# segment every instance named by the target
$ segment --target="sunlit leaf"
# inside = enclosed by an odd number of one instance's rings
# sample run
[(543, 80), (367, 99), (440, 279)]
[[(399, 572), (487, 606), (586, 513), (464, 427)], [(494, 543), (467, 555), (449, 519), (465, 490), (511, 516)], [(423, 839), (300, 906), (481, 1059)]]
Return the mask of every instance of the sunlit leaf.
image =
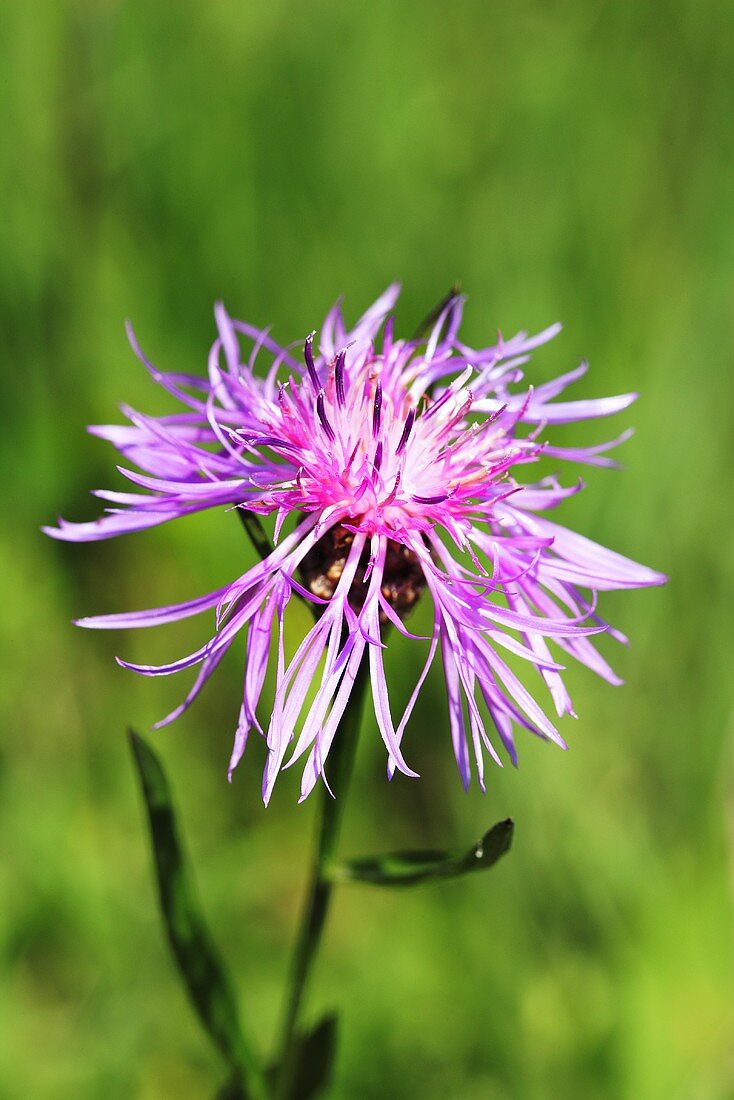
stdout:
[(362, 882), (385, 886), (406, 886), (443, 878), (451, 878), (491, 867), (510, 849), (514, 826), (512, 819), (506, 819), (492, 827), (482, 838), (467, 851), (455, 853), (431, 851), (403, 851), (380, 856), (353, 859), (332, 865), (329, 873), (333, 882)]
[(223, 1095), (249, 1097), (259, 1100), (267, 1095), (262, 1072), (242, 1030), (234, 990), (206, 925), (194, 892), (190, 870), (180, 840), (168, 781), (158, 756), (140, 736), (131, 730), (130, 739), (148, 814), (161, 908), (167, 933), (178, 967), (200, 1021), (229, 1066), (232, 1082)]

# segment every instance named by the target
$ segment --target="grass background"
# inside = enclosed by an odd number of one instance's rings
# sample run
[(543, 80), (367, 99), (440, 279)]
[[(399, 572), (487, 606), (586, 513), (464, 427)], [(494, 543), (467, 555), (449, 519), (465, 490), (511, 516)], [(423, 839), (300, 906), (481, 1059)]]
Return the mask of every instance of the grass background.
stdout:
[[(394, 277), (405, 281), (399, 324), (408, 332), (457, 278), (470, 297), (465, 330), (470, 343), (563, 319), (566, 332), (534, 362), (539, 380), (590, 357), (578, 397), (639, 389), (623, 473), (595, 471), (565, 517), (589, 535), (672, 575), (667, 589), (607, 597), (603, 607), (634, 643), (615, 660), (628, 685), (615, 691), (583, 671), (570, 673), (580, 722), (568, 721), (569, 754), (523, 738), (520, 770), (491, 771), (488, 794), (462, 794), (451, 757), (438, 677), (428, 687), (407, 745), (424, 779), (385, 783), (380, 738), (366, 728), (343, 846), (354, 853), (395, 846), (464, 844), (507, 813), (517, 820), (515, 850), (492, 874), (400, 894), (345, 887), (338, 895), (310, 1009), (344, 1008), (335, 1096), (517, 1100), (723, 1100), (734, 1096), (734, 952), (732, 934), (732, 543), (734, 8), (727, 0), (596, 0), (337, 3), (333, 0), (182, 3), (41, 0), (3, 5), (0, 21), (3, 210), (0, 225), (3, 505), (0, 560), (3, 589), (0, 780), (0, 1097), (4, 1100), (150, 1100), (213, 1096), (220, 1068), (183, 998), (158, 924), (139, 800), (123, 731), (129, 722), (144, 730), (181, 696), (183, 681), (143, 681), (114, 666), (113, 653), (156, 660), (203, 636), (195, 624), (143, 636), (85, 635), (68, 625), (72, 616), (181, 600), (235, 576), (251, 559), (236, 522), (216, 514), (97, 546), (67, 547), (42, 539), (37, 527), (59, 513), (82, 520), (96, 511), (85, 489), (113, 482), (113, 451), (83, 433), (83, 424), (115, 420), (119, 400), (156, 413), (166, 406), (126, 347), (122, 319), (132, 318), (145, 348), (166, 369), (202, 370), (213, 333), (213, 299), (287, 341), (312, 329), (341, 291), (353, 319)], [(237, 976), (245, 1012), (261, 1045), (271, 1042), (302, 883), (314, 806), (295, 807), (297, 777), (287, 772), (268, 813), (258, 803), (262, 748), (253, 742), (231, 788), (224, 778), (239, 689), (238, 654), (185, 719), (155, 738), (171, 773), (208, 916)], [(391, 671), (398, 696), (412, 680), (419, 656), (397, 645)]]

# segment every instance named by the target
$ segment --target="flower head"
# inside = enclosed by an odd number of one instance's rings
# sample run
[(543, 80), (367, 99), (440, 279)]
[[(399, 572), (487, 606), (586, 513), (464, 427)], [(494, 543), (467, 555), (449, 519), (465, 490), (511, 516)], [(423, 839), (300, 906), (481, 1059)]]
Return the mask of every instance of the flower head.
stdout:
[[(417, 697), (437, 653), (441, 652), (454, 754), (465, 787), (474, 767), (483, 789), (485, 753), (501, 764), (494, 734), (515, 763), (514, 726), (564, 745), (555, 725), (501, 654), (509, 652), (533, 665), (560, 716), (574, 711), (562, 678), (563, 660), (573, 657), (613, 684), (620, 682), (590, 638), (604, 630), (623, 641), (595, 612), (598, 591), (661, 584), (666, 578), (550, 521), (543, 514), (582, 488), (580, 482), (564, 489), (553, 476), (533, 481), (527, 471), (542, 455), (594, 465), (612, 465), (605, 452), (626, 437), (594, 447), (556, 448), (540, 440), (545, 425), (602, 417), (627, 408), (635, 394), (575, 402), (553, 400), (586, 371), (585, 365), (534, 389), (524, 386), (522, 368), (532, 350), (552, 338), (560, 326), (472, 350), (458, 339), (463, 299), (450, 297), (424, 341), (395, 339), (391, 314), (399, 290), (393, 285), (348, 333), (337, 304), (299, 353), (215, 307), (218, 335), (209, 355), (208, 378), (161, 373), (146, 359), (130, 332), (133, 348), (158, 382), (183, 405), (183, 411), (154, 419), (125, 408), (129, 426), (92, 427), (92, 432), (110, 441), (136, 470), (119, 469), (142, 493), (99, 492), (113, 507), (98, 521), (47, 529), (52, 536), (76, 542), (107, 538), (218, 505), (274, 516), (274, 548), (255, 566), (220, 590), (176, 606), (78, 620), (82, 626), (107, 629), (156, 625), (215, 609), (216, 633), (198, 651), (164, 666), (121, 664), (147, 676), (200, 667), (189, 696), (159, 726), (174, 720), (187, 708), (242, 631), (247, 650), (244, 690), (229, 772), (238, 764), (253, 726), (265, 736), (269, 752), (262, 789), (267, 803), (280, 768), (306, 756), (301, 789), (305, 798), (323, 771), (362, 661), (368, 661), (375, 718), (386, 747), (389, 771), (416, 775), (403, 754), (403, 737)], [(425, 664), (402, 716), (393, 718), (383, 657), (391, 628), (411, 637), (404, 620), (418, 599), (432, 600), (433, 625)], [(283, 654), (284, 612), (294, 593), (317, 608), (316, 620), (287, 665)], [(278, 671), (275, 699), (267, 727), (260, 726), (257, 709), (273, 647)], [(254, 373), (263, 357), (269, 360), (264, 374)]]

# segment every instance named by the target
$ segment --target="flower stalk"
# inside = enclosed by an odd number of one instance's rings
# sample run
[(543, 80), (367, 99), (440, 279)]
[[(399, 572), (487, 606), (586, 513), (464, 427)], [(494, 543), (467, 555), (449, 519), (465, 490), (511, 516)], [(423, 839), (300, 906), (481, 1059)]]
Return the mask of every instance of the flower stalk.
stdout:
[(295, 1068), (294, 1051), (302, 1003), (318, 952), (329, 907), (334, 883), (329, 874), (330, 865), (335, 858), (349, 783), (355, 758), (364, 697), (369, 678), (368, 660), (363, 657), (350, 698), (340, 725), (340, 733), (329, 756), (329, 773), (333, 794), (323, 784), (321, 793), (315, 849), (306, 899), (293, 957), (280, 1039), (278, 1064), (280, 1068), (276, 1088), (276, 1100), (284, 1100), (292, 1094)]

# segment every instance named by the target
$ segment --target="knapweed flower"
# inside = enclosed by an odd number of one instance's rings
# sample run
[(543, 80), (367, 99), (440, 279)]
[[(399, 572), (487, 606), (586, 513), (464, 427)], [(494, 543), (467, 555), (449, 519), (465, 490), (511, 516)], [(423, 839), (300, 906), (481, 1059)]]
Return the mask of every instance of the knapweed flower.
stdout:
[[(207, 377), (162, 373), (148, 361), (130, 332), (133, 349), (154, 377), (182, 406), (172, 415), (151, 418), (124, 407), (128, 426), (92, 427), (91, 432), (110, 441), (137, 471), (121, 466), (121, 473), (143, 492), (97, 492), (112, 505), (98, 521), (47, 529), (56, 538), (82, 542), (136, 531), (214, 506), (274, 516), (274, 548), (261, 562), (218, 591), (175, 606), (78, 620), (81, 626), (105, 629), (153, 626), (215, 609), (216, 633), (196, 652), (163, 666), (120, 664), (150, 677), (200, 666), (194, 685), (181, 705), (157, 725), (165, 725), (185, 711), (241, 632), (247, 645), (244, 689), (229, 772), (238, 764), (253, 726), (266, 737), (268, 753), (262, 792), (267, 803), (280, 769), (307, 755), (300, 791), (305, 798), (321, 775), (362, 661), (368, 661), (375, 718), (387, 750), (388, 771), (416, 775), (403, 754), (403, 734), (435, 654), (441, 653), (453, 747), (462, 783), (469, 786), (472, 758), (483, 789), (485, 753), (499, 764), (495, 736), (515, 763), (514, 726), (563, 745), (561, 734), (502, 654), (526, 660), (548, 690), (558, 716), (574, 711), (562, 677), (565, 660), (571, 656), (614, 685), (620, 682), (589, 638), (604, 630), (621, 639), (596, 613), (598, 591), (661, 584), (665, 578), (551, 521), (544, 514), (581, 489), (580, 482), (563, 488), (553, 476), (531, 482), (526, 474), (541, 457), (610, 466), (606, 451), (625, 437), (595, 447), (561, 448), (541, 441), (545, 426), (607, 416), (628, 407), (635, 394), (570, 402), (553, 400), (585, 373), (585, 365), (533, 389), (523, 385), (523, 367), (531, 351), (557, 334), (558, 326), (475, 350), (459, 339), (463, 299), (449, 298), (424, 339), (395, 339), (391, 314), (399, 289), (393, 285), (348, 332), (338, 304), (299, 350), (277, 345), (268, 333), (231, 318), (220, 304), (215, 311), (218, 333), (209, 356)], [(425, 663), (403, 714), (394, 720), (383, 658), (393, 629), (414, 638), (403, 622), (416, 601), (429, 598), (434, 619)], [(294, 593), (319, 608), (313, 625), (287, 664), (283, 653), (284, 612)], [(271, 718), (261, 727), (258, 706), (273, 648), (277, 680)]]

